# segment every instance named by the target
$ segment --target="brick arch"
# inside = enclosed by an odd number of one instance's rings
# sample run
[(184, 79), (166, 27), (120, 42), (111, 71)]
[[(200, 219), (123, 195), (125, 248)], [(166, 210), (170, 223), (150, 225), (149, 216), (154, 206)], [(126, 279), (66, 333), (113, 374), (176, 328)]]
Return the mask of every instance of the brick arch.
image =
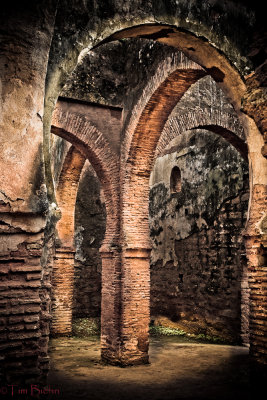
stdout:
[[(266, 295), (266, 291), (262, 284), (261, 275), (257, 272), (260, 265), (260, 257), (256, 257), (251, 249), (259, 248), (262, 243), (267, 248), (266, 235), (266, 228), (262, 221), (266, 221), (266, 188), (266, 162), (263, 158), (261, 151), (264, 141), (253, 119), (243, 114), (241, 110), (241, 101), (245, 94), (247, 89), (240, 72), (236, 69), (235, 55), (230, 63), (230, 53), (240, 55), (239, 49), (231, 48), (231, 39), (227, 44), (227, 49), (222, 44), (214, 47), (211, 36), (213, 29), (205, 31), (206, 23), (201, 27), (205, 29), (201, 37), (198, 29), (201, 25), (198, 18), (195, 24), (181, 25), (179, 19), (173, 18), (171, 24), (166, 12), (167, 22), (163, 16), (157, 19), (152, 12), (150, 17), (129, 19), (123, 25), (127, 29), (121, 30), (122, 23), (112, 25), (113, 35), (108, 24), (101, 32), (101, 38), (97, 37), (93, 43), (88, 43), (88, 35), (84, 29), (84, 39), (74, 55), (71, 47), (73, 64), (69, 62), (67, 47), (63, 46), (66, 57), (58, 57), (61, 65), (50, 64), (47, 82), (44, 121), (45, 160), (48, 192), (51, 200), (53, 196), (53, 185), (50, 179), (51, 172), (49, 168), (49, 140), (51, 116), (55, 104), (55, 100), (64, 82), (65, 77), (75, 66), (80, 51), (87, 47), (91, 49), (93, 45), (99, 45), (102, 38), (107, 41), (130, 37), (141, 37), (150, 38), (177, 48), (204, 68), (211, 75), (224, 91), (236, 111), (245, 130), (249, 152), (251, 192), (251, 197), (247, 233), (248, 239), (247, 254), (249, 259), (252, 281), (256, 282), (251, 289), (257, 298), (259, 291), (263, 300)], [(123, 207), (122, 222), (123, 231), (122, 242), (125, 250), (122, 256), (122, 288), (121, 292), (122, 306), (121, 328), (117, 326), (121, 342), (115, 346), (121, 363), (147, 361), (147, 324), (148, 320), (147, 305), (145, 308), (144, 317), (138, 325), (130, 324), (126, 316), (132, 314), (132, 321), (138, 314), (130, 301), (131, 293), (134, 300), (136, 291), (131, 292), (139, 278), (132, 274), (135, 261), (139, 276), (143, 274), (142, 281), (149, 278), (145, 267), (148, 257), (144, 249), (150, 246), (147, 237), (147, 229), (140, 229), (142, 222), (146, 221), (147, 207), (142, 198), (147, 196), (144, 183), (147, 177), (148, 171), (142, 161), (153, 154), (146, 147), (145, 140), (137, 140), (138, 135), (132, 135), (136, 139), (132, 141), (125, 158), (128, 162), (121, 162), (126, 169), (121, 176), (123, 187), (122, 203)], [(259, 315), (261, 311), (261, 303), (255, 300), (252, 309), (252, 327), (253, 357), (266, 363), (266, 343), (261, 339), (262, 323)], [(144, 133), (149, 133), (148, 126), (152, 119), (143, 117), (137, 120), (145, 122)], [(147, 108), (143, 109), (155, 116), (155, 110)], [(144, 297), (148, 297), (148, 290), (144, 288)], [(114, 353), (112, 349), (109, 360), (112, 361)], [(192, 25), (197, 29), (196, 36), (192, 30)], [(142, 124), (138, 123), (140, 134), (142, 130)], [(140, 210), (133, 209), (137, 202)], [(139, 156), (135, 157), (136, 148)], [(127, 220), (129, 224), (125, 230)], [(138, 173), (138, 164), (141, 168)], [(63, 75), (58, 73), (59, 69)]]
[[(51, 174), (49, 147), (49, 138), (51, 118), (55, 102), (67, 76), (75, 67), (79, 56), (83, 51), (87, 51), (104, 43), (120, 39), (138, 37), (152, 39), (171, 46), (180, 50), (191, 59), (203, 67), (214, 79), (223, 90), (237, 113), (244, 127), (248, 139), (248, 144), (253, 176), (253, 183), (259, 185), (266, 185), (263, 169), (266, 168), (261, 153), (264, 141), (253, 119), (242, 113), (241, 106), (241, 100), (246, 94), (246, 85), (242, 76), (247, 73), (250, 63), (242, 53), (241, 48), (236, 48), (237, 38), (233, 30), (231, 34), (224, 31), (225, 27), (220, 19), (215, 23), (213, 17), (210, 13), (212, 9), (204, 7), (203, 12), (198, 13), (196, 20), (193, 13), (198, 9), (199, 4), (191, 10), (192, 4), (188, 2), (188, 9), (180, 9), (179, 4), (171, 6), (172, 12), (156, 14), (160, 9), (154, 9), (153, 1), (147, 8), (142, 10), (142, 14), (138, 14), (138, 18), (133, 17), (139, 8), (134, 8), (129, 15), (116, 9), (116, 15), (120, 17), (117, 21), (112, 19), (112, 24), (104, 25), (101, 30), (101, 36), (96, 35), (94, 42), (88, 40), (88, 27), (84, 28), (80, 35), (79, 46), (74, 50), (72, 45), (66, 42), (66, 47), (62, 46), (65, 54), (60, 57), (56, 57), (49, 65), (46, 86), (44, 124), (44, 146), (47, 183), (49, 197), (53, 200), (53, 182), (50, 178)], [(240, 15), (242, 19), (247, 21), (246, 29), (242, 32), (246, 37), (246, 30), (251, 21), (244, 8)], [(236, 11), (224, 5), (229, 16), (236, 18)], [(254, 234), (259, 234), (259, 230), (254, 225)], [(224, 32), (221, 36), (217, 35), (218, 30)], [(188, 11), (190, 18), (184, 18)], [(71, 51), (71, 63), (68, 51)], [(221, 37), (225, 37), (228, 39), (222, 41)], [(255, 119), (257, 119), (257, 111), (255, 111)], [(242, 38), (241, 30), (238, 34)], [(166, 10), (170, 11), (169, 4)], [(192, 25), (191, 18), (195, 21)], [(253, 201), (250, 206), (255, 206)]]
[(57, 202), (61, 212), (61, 218), (57, 224), (58, 246), (72, 249), (74, 245), (73, 243), (75, 230), (74, 221), (74, 216), (77, 193), (79, 183), (82, 170), (86, 161), (86, 157), (82, 154), (72, 145), (69, 149), (65, 158), (61, 171), (56, 191)]
[[(250, 96), (251, 87), (247, 86), (240, 72), (236, 69), (235, 64), (229, 61), (229, 55), (225, 49), (220, 49), (220, 45), (215, 47), (207, 37), (207, 31), (201, 36), (192, 34), (191, 29), (187, 27), (182, 31), (172, 26), (168, 33), (163, 34), (164, 27), (143, 25), (119, 31), (110, 37), (110, 40), (136, 36), (151, 38), (181, 50), (187, 56), (206, 70), (219, 85), (233, 106), (244, 129), (248, 148), (248, 152), (250, 175), (250, 197), (247, 224), (245, 228), (245, 237), (251, 296), (250, 313), (250, 356), (253, 361), (267, 364), (267, 346), (264, 336), (262, 313), (266, 313), (266, 302), (267, 290), (261, 277), (265, 274), (260, 253), (266, 254), (267, 242), (266, 236), (267, 232), (266, 224), (267, 216), (267, 186), (266, 182), (267, 170), (267, 161), (264, 157), (264, 138), (267, 134), (260, 121), (262, 118), (261, 107), (255, 107), (248, 117), (242, 111), (242, 101)], [(122, 213), (123, 239), (124, 247), (136, 249), (131, 252), (126, 250), (124, 256), (125, 271), (134, 269), (135, 260), (142, 257), (142, 273), (144, 277), (140, 285), (144, 287), (145, 296), (149, 296), (149, 288), (144, 282), (149, 279), (147, 267), (149, 255), (139, 251), (138, 249), (150, 247), (148, 236), (148, 220), (147, 203), (144, 199), (148, 198), (147, 170), (140, 168), (139, 173), (137, 169), (138, 163), (144, 166), (141, 156), (135, 163), (129, 156), (129, 162), (126, 166), (126, 171), (124, 183), (124, 207)], [(145, 327), (149, 319), (148, 312), (139, 325), (140, 341), (147, 344)], [(125, 273), (124, 278), (125, 293), (130, 293), (128, 279), (129, 274)], [(125, 316), (131, 305), (130, 296), (129, 294), (125, 303)], [(138, 140), (132, 150), (134, 155), (134, 147), (141, 149), (144, 143)], [(152, 155), (143, 150), (139, 152), (144, 158)], [(135, 289), (133, 284), (132, 290), (134, 297)], [(139, 312), (143, 315), (142, 305)], [(148, 132), (147, 125), (143, 132)], [(202, 26), (197, 21), (196, 26)], [(140, 118), (140, 122), (146, 119)], [(129, 221), (129, 227), (125, 227)], [(240, 54), (238, 50), (236, 54)]]
[(154, 161), (162, 153), (167, 145), (177, 136), (188, 130), (195, 129), (205, 129), (224, 137), (229, 143), (233, 145), (246, 161), (248, 161), (248, 147), (245, 140), (245, 133), (237, 117), (236, 117), (231, 114), (215, 110), (211, 110), (210, 113), (200, 110), (196, 110), (196, 112), (191, 112), (177, 116), (170, 117), (164, 127), (155, 152)]
[[(191, 85), (207, 73), (201, 68), (196, 68), (191, 64), (189, 68), (173, 70), (165, 79), (152, 81), (135, 107), (128, 127), (125, 132), (121, 165), (122, 204), (121, 223), (122, 251), (122, 285), (121, 294), (122, 298), (121, 327), (123, 356), (132, 362), (136, 359), (143, 362), (147, 362), (149, 313), (149, 262), (150, 246), (148, 216), (149, 192), (149, 178), (157, 145), (166, 122), (176, 104)], [(215, 113), (211, 119), (204, 115), (197, 121), (192, 115), (191, 122), (187, 121), (189, 129), (200, 127), (211, 130), (223, 136), (238, 149), (245, 158), (247, 157), (247, 146), (245, 140), (245, 134), (237, 119), (230, 120), (230, 116), (225, 116), (225, 122), (219, 113)], [(253, 132), (254, 127), (245, 125), (245, 131), (248, 136)], [(137, 344), (133, 351), (128, 350), (134, 340)], [(165, 76), (158, 74), (159, 79)], [(143, 295), (140, 300), (140, 291)]]
[[(196, 81), (207, 74), (200, 66), (186, 57), (182, 52), (173, 53), (173, 54), (162, 61), (158, 66), (155, 74), (151, 77), (141, 95), (138, 99), (131, 112), (131, 116), (129, 121), (124, 129), (124, 136), (122, 148), (122, 159), (124, 164), (128, 158), (133, 138), (137, 131), (137, 126), (143, 113), (150, 113), (157, 101), (165, 100), (162, 96), (168, 97), (175, 95), (173, 102), (169, 99), (170, 109), (166, 110), (167, 116), (173, 107), (173, 103), (177, 103), (179, 99), (184, 93), (184, 91)], [(179, 81), (173, 89), (171, 87), (177, 76), (179, 77)], [(163, 86), (168, 84), (168, 90), (167, 87), (165, 95)], [(176, 92), (180, 85), (180, 93)], [(188, 82), (185, 81), (188, 77)], [(151, 104), (148, 106), (148, 101)]]
[(53, 133), (69, 141), (88, 159), (95, 170), (104, 191), (107, 219), (106, 217), (106, 228), (105, 237), (100, 250), (102, 261), (101, 315), (101, 338), (102, 358), (113, 362), (119, 358), (120, 317), (121, 291), (120, 285), (121, 273), (120, 232), (120, 201), (119, 178), (119, 161), (118, 156), (111, 148), (109, 144), (101, 132), (93, 126), (86, 117), (73, 112), (62, 111), (59, 104), (53, 114), (52, 125), (51, 129)]
[(190, 86), (207, 73), (201, 67), (181, 56), (179, 66), (175, 65), (164, 73), (164, 68), (160, 68), (149, 84), (132, 112), (132, 117), (126, 129), (122, 148), (121, 173), (121, 203), (122, 207), (121, 218), (122, 269), (121, 288), (121, 296), (122, 300), (121, 313), (121, 362), (133, 364), (148, 361), (148, 341), (150, 282), (149, 264), (150, 246), (148, 216), (149, 180), (155, 149), (164, 126), (172, 110), (179, 100)]
[[(203, 26), (188, 24), (180, 29), (180, 19), (176, 20), (177, 25), (169, 23), (168, 13), (166, 16), (166, 21), (160, 19), (160, 23), (156, 21), (154, 13), (150, 14), (148, 10), (144, 10), (144, 15), (149, 14), (149, 20), (145, 17), (136, 19), (132, 16), (124, 21), (124, 25), (125, 29), (121, 29), (121, 23), (112, 22), (112, 29), (109, 25), (101, 30), (101, 37), (96, 38), (94, 44), (88, 42), (88, 36), (85, 29), (81, 35), (79, 46), (73, 53), (73, 47), (68, 50), (72, 52), (71, 61), (66, 50), (62, 58), (57, 57), (60, 64), (55, 61), (49, 65), (46, 86), (45, 104), (44, 125), (44, 134), (47, 184), (49, 197), (53, 198), (53, 182), (50, 178), (51, 172), (50, 168), (49, 139), (51, 120), (51, 115), (53, 111), (57, 97), (62, 88), (67, 77), (75, 67), (79, 56), (83, 51), (87, 51), (104, 43), (119, 39), (137, 37), (152, 39), (171, 46), (180, 50), (190, 59), (203, 67), (214, 79), (220, 85), (235, 108), (236, 112), (240, 114), (241, 104), (241, 99), (245, 93), (246, 87), (240, 74), (232, 62), (231, 63), (225, 54), (225, 49), (220, 49), (219, 42), (217, 48), (210, 44), (209, 39), (214, 43), (209, 36), (213, 36), (212, 30), (207, 29), (200, 38), (199, 31), (194, 32), (195, 28), (203, 29), (210, 20), (203, 21)], [(249, 122), (244, 114), (242, 117), (247, 126), (247, 129), (250, 130)], [(227, 43), (227, 47), (231, 55), (233, 47), (228, 46), (231, 40)], [(61, 71), (59, 75), (57, 68)], [(236, 54), (239, 54), (238, 49)]]
[[(186, 57), (182, 56), (182, 61), (177, 70), (177, 64), (174, 69), (166, 78), (160, 67), (154, 78), (150, 81), (143, 95), (135, 107), (132, 113), (132, 117), (126, 130), (123, 146), (123, 155), (121, 177), (121, 181), (124, 189), (122, 194), (123, 200), (122, 220), (123, 228), (123, 238), (125, 246), (132, 248), (138, 247), (149, 248), (150, 246), (148, 239), (148, 205), (149, 179), (156, 147), (165, 124), (170, 114), (177, 103), (189, 87), (199, 79), (206, 75), (206, 72), (196, 64), (189, 61)], [(136, 242), (137, 231), (139, 244)], [(134, 206), (138, 203), (138, 208)]]
[(87, 158), (83, 155), (72, 145), (69, 149), (65, 158), (60, 174), (56, 192), (58, 204), (61, 211), (61, 218), (57, 224), (57, 243), (55, 251), (52, 273), (52, 316), (51, 333), (54, 335), (67, 335), (71, 334), (72, 328), (72, 311), (73, 301), (74, 279), (74, 268), (75, 256), (74, 239), (75, 227), (74, 222), (75, 206), (78, 187), (82, 170)]
[(78, 149), (81, 154), (89, 160), (96, 172), (104, 191), (107, 214), (107, 222), (106, 233), (103, 246), (108, 246), (112, 243), (114, 244), (118, 240), (119, 232), (119, 199), (118, 186), (119, 166), (118, 157), (111, 148), (109, 144), (102, 133), (94, 126), (90, 122), (86, 117), (72, 112), (62, 111), (58, 105), (53, 114), (51, 131), (55, 134), (63, 138), (71, 143)]

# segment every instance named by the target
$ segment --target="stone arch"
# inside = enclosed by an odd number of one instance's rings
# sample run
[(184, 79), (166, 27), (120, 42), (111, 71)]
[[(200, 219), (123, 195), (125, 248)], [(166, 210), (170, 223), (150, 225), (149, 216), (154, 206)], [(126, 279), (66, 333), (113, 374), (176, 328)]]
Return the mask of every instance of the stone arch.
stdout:
[[(73, 44), (70, 45), (69, 50), (72, 54), (72, 62), (67, 56), (68, 52), (60, 59), (61, 73), (56, 75), (55, 68), (59, 66), (51, 61), (47, 77), (44, 125), (45, 140), (49, 149), (48, 137), (50, 130), (51, 115), (57, 97), (67, 75), (75, 66), (81, 51), (97, 46), (104, 42), (131, 37), (139, 37), (150, 38), (177, 48), (185, 53), (188, 57), (196, 62), (206, 70), (222, 88), (233, 105), (244, 127), (247, 136), (251, 162), (253, 166), (251, 170), (254, 184), (265, 184), (264, 167), (266, 170), (266, 162), (262, 157), (261, 152), (264, 142), (253, 120), (241, 112), (241, 100), (246, 92), (246, 86), (242, 77), (250, 67), (249, 61), (240, 55), (246, 51), (236, 47), (237, 39), (234, 34), (229, 36), (229, 32), (224, 32), (224, 24), (219, 21), (214, 22), (212, 7), (203, 9), (193, 24), (187, 19), (181, 18), (186, 10), (174, 5), (171, 14), (168, 6), (164, 14), (156, 18), (157, 12), (148, 9), (143, 11), (142, 17), (134, 18), (136, 10), (132, 10), (131, 17), (127, 16), (122, 29), (121, 20), (118, 26), (113, 21), (111, 29), (109, 24), (103, 27), (101, 37), (96, 37), (94, 43), (89, 41), (86, 28), (81, 35), (79, 45), (73, 54)], [(245, 31), (251, 23), (250, 17), (244, 8), (239, 16), (245, 22), (244, 27)], [(46, 153), (47, 164), (48, 192), (52, 194), (53, 189), (50, 178), (49, 153)], [(236, 16), (236, 10), (226, 5), (226, 12), (233, 17)], [(221, 31), (224, 37), (227, 37), (227, 41), (220, 41), (216, 32)], [(189, 15), (194, 19), (195, 12), (202, 6), (198, 5)], [(120, 11), (117, 15), (123, 20), (124, 15)], [(250, 206), (255, 206), (253, 201)], [(255, 230), (259, 235), (259, 229)], [(216, 47), (212, 44), (216, 42)], [(163, 2), (161, 6), (165, 7)]]
[[(72, 71), (76, 64), (80, 53), (104, 42), (130, 37), (139, 37), (150, 38), (172, 46), (181, 50), (190, 58), (203, 67), (215, 80), (222, 88), (233, 105), (245, 129), (249, 150), (254, 184), (265, 185), (265, 178), (266, 162), (262, 157), (261, 152), (264, 142), (253, 120), (241, 112), (241, 100), (246, 92), (246, 86), (242, 77), (250, 67), (249, 61), (244, 57), (245, 49), (238, 48), (237, 43), (243, 43), (242, 40), (238, 41), (233, 31), (232, 35), (224, 31), (224, 25), (220, 19), (215, 22), (212, 7), (205, 8), (199, 14), (197, 10), (202, 7), (198, 4), (196, 8), (191, 3), (183, 9), (178, 5), (171, 6), (172, 12), (167, 8), (163, 15), (159, 13), (160, 7), (152, 11), (149, 7), (143, 10), (143, 14), (138, 15), (138, 19), (134, 17), (136, 10), (132, 10), (130, 16), (125, 12), (114, 13), (120, 18), (120, 24), (116, 24), (112, 18), (112, 27), (108, 24), (103, 26), (101, 36), (96, 36), (94, 41), (88, 39), (88, 26), (79, 33), (79, 44), (74, 51), (72, 42), (67, 44), (68, 51), (64, 48), (65, 56), (61, 57), (55, 56), (60, 61), (55, 61), (52, 56), (53, 48), (57, 48), (57, 44), (53, 41), (50, 64), (47, 77), (44, 123), (45, 156), (47, 169), (47, 181), (48, 193), (53, 197), (53, 187), (49, 163), (49, 137), (51, 118), (56, 99), (67, 75)], [(244, 33), (251, 22), (251, 17), (244, 8), (239, 16), (244, 22)], [(235, 18), (237, 10), (225, 4), (227, 16)], [(190, 17), (194, 20), (195, 12), (197, 16), (194, 24), (181, 16), (190, 11)], [(218, 34), (219, 30), (227, 40), (220, 41)], [(164, 10), (166, 6), (163, 1), (162, 6)], [(71, 62), (68, 56), (72, 52)], [(124, 22), (122, 30), (121, 18)], [(259, 234), (257, 227), (254, 232)], [(254, 200), (250, 205), (254, 207)], [(188, 10), (193, 6), (194, 10)], [(55, 72), (59, 69), (60, 73)]]
[[(209, 40), (213, 43), (218, 42), (218, 37), (211, 40), (212, 32), (209, 28), (205, 29), (213, 19), (204, 20), (201, 29), (199, 23), (199, 18), (201, 19), (212, 10), (202, 10), (204, 13), (199, 15), (196, 25), (188, 23), (178, 16), (181, 11), (178, 4), (177, 10), (173, 10), (170, 24), (168, 12), (158, 20), (155, 21), (155, 14), (149, 10), (144, 10), (144, 20), (138, 16), (138, 18), (133, 18), (135, 11), (134, 9), (131, 17), (125, 20), (124, 29), (121, 29), (121, 22), (118, 27), (112, 20), (112, 29), (103, 26), (101, 37), (97, 37), (94, 43), (88, 43), (88, 37), (86, 29), (82, 32), (79, 43), (74, 52), (72, 44), (68, 49), (72, 54), (71, 60), (67, 57), (68, 51), (59, 61), (51, 60), (50, 66), (48, 71), (46, 87), (44, 125), (44, 138), (47, 148), (47, 150), (45, 145), (45, 156), (47, 159), (47, 166), (49, 163), (49, 136), (51, 120), (51, 116), (57, 98), (67, 76), (75, 67), (79, 56), (82, 52), (98, 46), (102, 43), (115, 40), (132, 37), (150, 38), (174, 47), (180, 50), (191, 59), (203, 67), (215, 80), (223, 89), (235, 108), (236, 112), (240, 114), (241, 104), (241, 99), (246, 91), (246, 87), (239, 72), (227, 58), (231, 54), (234, 58), (233, 51), (234, 45), (232, 42), (232, 47), (227, 45), (236, 37), (230, 39), (225, 48), (220, 48), (221, 43), (217, 43), (217, 48), (210, 44)], [(52, 197), (53, 185), (49, 180), (50, 171), (47, 167), (48, 191)], [(237, 49), (235, 63), (242, 69), (241, 65), (245, 59), (241, 60), (240, 53)], [(204, 33), (199, 38), (199, 31), (196, 35), (195, 29), (198, 27), (201, 31), (204, 27)], [(59, 68), (58, 62), (60, 63), (60, 73), (55, 73), (55, 68)], [(242, 116), (248, 124), (247, 117)], [(224, 30), (223, 25), (219, 28)], [(249, 64), (248, 59), (244, 62)], [(56, 58), (59, 60), (58, 52)], [(248, 17), (244, 13), (244, 18)], [(52, 43), (56, 47), (57, 43)], [(230, 9), (230, 13), (234, 10)]]
[[(191, 69), (173, 71), (168, 77), (153, 87), (154, 91), (151, 96), (142, 96), (148, 100), (143, 108), (142, 98), (134, 109), (130, 122), (126, 131), (123, 148), (125, 152), (122, 159), (121, 178), (121, 184), (123, 188), (122, 197), (122, 210), (121, 221), (123, 254), (122, 259), (122, 326), (124, 355), (127, 359), (136, 358), (143, 361), (147, 360), (149, 309), (149, 258), (150, 248), (148, 218), (149, 178), (157, 144), (165, 124), (172, 110), (179, 100), (189, 87), (206, 73), (202, 69)], [(222, 115), (217, 115), (217, 120), (215, 124), (204, 117), (199, 121), (198, 126), (222, 135), (240, 151), (246, 159), (247, 148), (244, 138), (248, 139), (249, 157), (253, 158), (253, 145), (250, 140), (252, 132), (259, 138), (259, 133), (254, 130), (253, 123), (249, 128), (241, 117), (246, 135), (232, 122), (227, 117), (226, 122), (221, 120)], [(127, 349), (134, 336), (135, 343), (140, 343), (131, 354), (127, 354)], [(141, 290), (144, 297), (138, 303), (133, 301)], [(258, 165), (253, 164), (257, 170), (264, 161), (262, 156)], [(257, 316), (254, 316), (254, 324)], [(255, 171), (252, 168), (253, 176)], [(138, 321), (135, 320), (138, 314)], [(261, 344), (261, 339), (257, 338)], [(259, 335), (254, 332), (255, 336)]]

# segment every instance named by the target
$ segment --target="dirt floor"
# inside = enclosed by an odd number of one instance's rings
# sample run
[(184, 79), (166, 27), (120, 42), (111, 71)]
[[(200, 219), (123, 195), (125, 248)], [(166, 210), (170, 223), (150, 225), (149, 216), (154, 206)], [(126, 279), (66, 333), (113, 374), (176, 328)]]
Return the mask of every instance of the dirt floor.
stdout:
[[(244, 347), (200, 343), (177, 337), (159, 337), (151, 338), (150, 351), (150, 365), (122, 368), (101, 364), (99, 338), (69, 338), (53, 339), (50, 346), (51, 368), (49, 375), (50, 395), (45, 398), (76, 400), (82, 399), (137, 400), (145, 399), (158, 400), (184, 400), (237, 400), (256, 399), (259, 397), (250, 395), (248, 349)], [(57, 388), (57, 392), (51, 393)]]

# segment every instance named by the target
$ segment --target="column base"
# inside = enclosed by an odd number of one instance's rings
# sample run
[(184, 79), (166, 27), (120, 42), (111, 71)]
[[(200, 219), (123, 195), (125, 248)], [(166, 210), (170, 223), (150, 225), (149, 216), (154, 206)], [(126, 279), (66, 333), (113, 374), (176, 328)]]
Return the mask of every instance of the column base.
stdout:
[(101, 361), (105, 363), (111, 365), (123, 367), (132, 366), (149, 364), (149, 356), (147, 355), (140, 356), (135, 358), (134, 357), (125, 359), (119, 359), (103, 354), (101, 354)]

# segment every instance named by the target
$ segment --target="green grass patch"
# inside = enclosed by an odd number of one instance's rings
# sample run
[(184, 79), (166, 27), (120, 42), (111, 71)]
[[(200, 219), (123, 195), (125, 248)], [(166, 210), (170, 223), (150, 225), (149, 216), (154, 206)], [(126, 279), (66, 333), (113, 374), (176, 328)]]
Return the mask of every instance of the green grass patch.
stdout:
[(184, 331), (177, 328), (173, 328), (161, 326), (157, 325), (158, 326), (153, 325), (151, 326), (150, 327), (150, 334), (153, 336), (184, 336), (187, 334)]
[[(223, 339), (219, 337), (207, 335), (202, 333), (200, 334), (195, 334), (189, 333), (181, 329), (177, 328), (170, 327), (158, 325), (151, 325), (149, 329), (150, 335), (155, 337), (166, 336), (176, 336), (183, 337), (187, 339), (192, 339), (195, 341), (210, 343), (223, 344), (229, 344), (229, 341)], [(73, 320), (72, 327), (72, 336), (77, 338), (94, 337), (100, 337), (100, 318), (77, 318)]]
[(175, 336), (184, 337), (188, 339), (192, 339), (195, 341), (210, 343), (223, 344), (227, 344), (228, 342), (222, 338), (217, 337), (203, 334), (194, 334), (186, 332), (184, 330), (176, 328), (172, 328), (158, 325), (151, 325), (149, 331), (151, 336)]
[(100, 319), (98, 318), (77, 318), (73, 320), (72, 327), (72, 335), (76, 337), (79, 337), (84, 338), (82, 337), (99, 336), (100, 334)]

